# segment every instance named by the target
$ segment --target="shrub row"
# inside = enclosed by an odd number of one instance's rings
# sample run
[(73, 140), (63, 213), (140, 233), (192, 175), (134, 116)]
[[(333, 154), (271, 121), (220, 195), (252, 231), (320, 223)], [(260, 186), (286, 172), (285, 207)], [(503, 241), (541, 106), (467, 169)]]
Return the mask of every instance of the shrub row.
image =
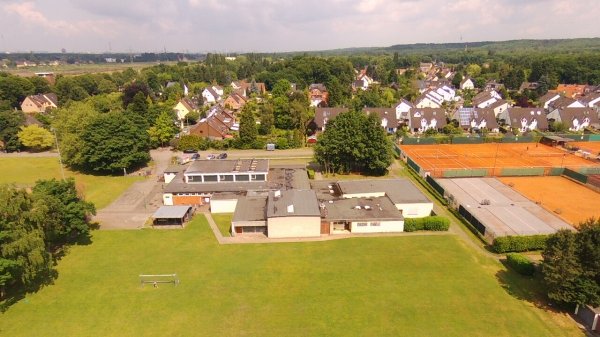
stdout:
[(517, 253), (510, 253), (506, 255), (507, 265), (513, 269), (517, 272), (522, 275), (528, 276), (532, 276), (534, 274), (535, 270), (534, 264), (526, 257), (521, 254)]
[(446, 231), (449, 229), (450, 223), (449, 219), (439, 216), (430, 216), (422, 218), (406, 218), (404, 224), (404, 232), (410, 232), (422, 230), (435, 231)]
[(546, 241), (548, 237), (547, 235), (534, 235), (530, 236), (507, 236), (495, 238), (492, 245), (495, 252), (499, 253), (514, 252), (521, 252), (535, 250), (540, 250), (545, 248)]

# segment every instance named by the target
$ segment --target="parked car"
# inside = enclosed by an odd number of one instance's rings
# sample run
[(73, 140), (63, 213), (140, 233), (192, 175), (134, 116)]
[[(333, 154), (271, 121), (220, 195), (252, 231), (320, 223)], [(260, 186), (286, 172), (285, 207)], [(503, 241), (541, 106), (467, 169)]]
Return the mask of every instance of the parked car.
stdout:
[(222, 153), (218, 155), (217, 158), (218, 159), (226, 159), (227, 157), (227, 153)]
[(197, 153), (197, 151), (193, 149), (187, 149), (183, 150), (183, 153), (189, 154), (193, 154)]
[(212, 154), (208, 154), (206, 157), (207, 160), (211, 160), (216, 158), (216, 155)]
[(201, 158), (199, 153), (194, 153), (190, 158), (190, 160), (194, 160), (192, 161), (199, 160)]

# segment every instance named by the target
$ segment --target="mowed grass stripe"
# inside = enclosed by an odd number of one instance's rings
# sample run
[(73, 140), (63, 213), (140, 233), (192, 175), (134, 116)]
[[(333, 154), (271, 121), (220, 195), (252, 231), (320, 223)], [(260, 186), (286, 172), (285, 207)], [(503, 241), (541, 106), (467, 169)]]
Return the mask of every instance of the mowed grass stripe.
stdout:
[[(61, 174), (59, 161), (57, 157), (12, 157), (8, 158), (0, 158), (0, 184), (6, 183), (21, 186), (32, 186), (37, 180), (54, 178), (61, 179)], [(87, 175), (74, 172), (65, 169), (65, 176), (75, 178), (78, 189), (83, 192), (85, 198), (95, 204), (98, 210), (108, 205), (124, 192), (135, 182), (144, 179), (143, 177), (101, 176)]]
[[(185, 230), (96, 231), (91, 245), (74, 247), (58, 266), (59, 276), (55, 283), (11, 307), (0, 319), (0, 336), (53, 336), (57, 333), (68, 336), (342, 336), (580, 336), (576, 326), (560, 327), (549, 314), (508, 294), (496, 280), (496, 273), (502, 269), (500, 264), (469, 249), (454, 236), (425, 236), (347, 239), (323, 242), (218, 246), (204, 218), (200, 214)], [(157, 289), (150, 286), (140, 287), (137, 276), (141, 273), (177, 273), (181, 280), (180, 286), (162, 285)]]

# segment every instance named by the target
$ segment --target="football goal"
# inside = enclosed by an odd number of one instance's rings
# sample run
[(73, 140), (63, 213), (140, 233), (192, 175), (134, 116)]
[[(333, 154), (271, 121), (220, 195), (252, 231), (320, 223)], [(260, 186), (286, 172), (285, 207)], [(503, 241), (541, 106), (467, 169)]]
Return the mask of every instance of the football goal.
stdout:
[(140, 284), (142, 287), (148, 283), (154, 287), (158, 287), (159, 284), (166, 284), (171, 283), (176, 287), (180, 281), (177, 274), (140, 274), (139, 276), (140, 280)]

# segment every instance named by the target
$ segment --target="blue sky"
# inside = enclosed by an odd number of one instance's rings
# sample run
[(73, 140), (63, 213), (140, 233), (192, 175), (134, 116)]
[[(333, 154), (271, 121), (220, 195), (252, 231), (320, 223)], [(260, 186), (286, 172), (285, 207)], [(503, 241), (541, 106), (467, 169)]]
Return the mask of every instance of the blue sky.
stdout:
[(600, 0), (229, 0), (50, 0), (28, 1), (0, 0), (0, 51), (45, 51), (58, 52), (63, 48), (71, 52), (135, 51), (157, 52), (165, 49), (175, 52), (231, 52), (317, 50), (352, 47), (387, 46), (395, 44), (457, 42), (466, 41), (592, 37), (600, 37), (600, 25), (597, 20), (600, 12)]

